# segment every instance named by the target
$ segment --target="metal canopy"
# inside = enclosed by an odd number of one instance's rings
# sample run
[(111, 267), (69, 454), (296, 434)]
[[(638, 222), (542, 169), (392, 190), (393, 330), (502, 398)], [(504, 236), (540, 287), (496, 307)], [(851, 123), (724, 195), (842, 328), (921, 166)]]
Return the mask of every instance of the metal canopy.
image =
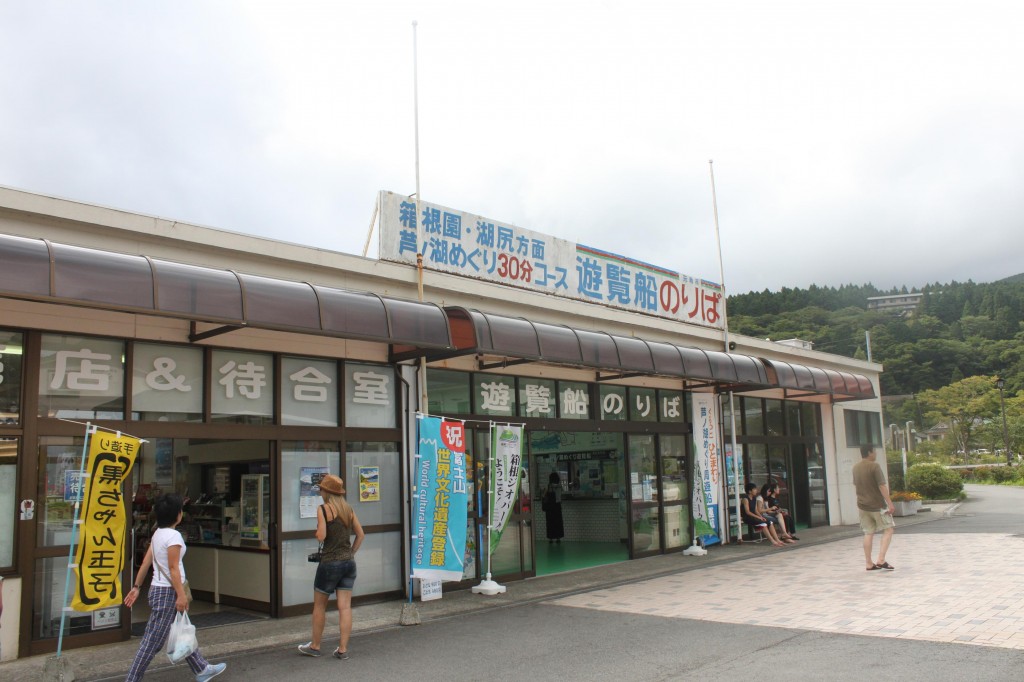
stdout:
[(764, 363), (768, 369), (773, 385), (783, 388), (787, 396), (794, 397), (811, 394), (828, 394), (835, 401), (870, 399), (875, 397), (874, 387), (869, 379), (862, 375), (828, 369), (813, 367), (781, 361), (764, 359)]
[[(5, 297), (187, 319), (193, 322), (192, 341), (246, 327), (409, 345), (420, 348), (443, 349), (452, 347), (447, 319), (441, 306), (298, 282), (61, 244), (47, 241), (0, 234), (0, 295)], [(195, 322), (222, 324), (220, 328), (196, 333)]]
[(522, 318), (499, 315), (458, 307), (445, 307), (456, 350), (450, 353), (428, 355), (428, 359), (435, 360), (456, 355), (476, 354), (501, 358), (494, 362), (480, 365), (486, 368), (516, 364), (526, 361), (594, 368), (600, 371), (624, 373), (618, 376), (651, 375), (677, 377), (728, 385), (737, 385), (743, 389), (771, 387), (768, 374), (761, 360), (754, 357), (700, 349), (609, 334), (604, 332), (575, 329), (567, 326), (535, 322)]

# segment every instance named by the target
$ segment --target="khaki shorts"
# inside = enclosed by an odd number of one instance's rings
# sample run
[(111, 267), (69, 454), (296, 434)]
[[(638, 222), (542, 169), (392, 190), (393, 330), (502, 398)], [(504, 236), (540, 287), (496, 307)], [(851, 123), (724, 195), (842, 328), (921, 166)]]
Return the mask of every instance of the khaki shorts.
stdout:
[(893, 516), (887, 512), (883, 513), (880, 511), (868, 511), (859, 509), (859, 514), (861, 529), (865, 535), (871, 535), (879, 531), (895, 528)]

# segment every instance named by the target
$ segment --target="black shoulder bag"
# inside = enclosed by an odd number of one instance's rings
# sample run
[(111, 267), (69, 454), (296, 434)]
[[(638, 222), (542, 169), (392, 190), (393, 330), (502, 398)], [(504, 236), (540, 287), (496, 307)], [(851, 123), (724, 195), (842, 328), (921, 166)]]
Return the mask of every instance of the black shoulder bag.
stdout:
[[(308, 555), (306, 560), (311, 563), (320, 563), (322, 559), (323, 547), (323, 543), (321, 542), (318, 547), (317, 551)], [(318, 509), (319, 513), (324, 514), (325, 525), (327, 523), (326, 515), (323, 511), (323, 504)]]

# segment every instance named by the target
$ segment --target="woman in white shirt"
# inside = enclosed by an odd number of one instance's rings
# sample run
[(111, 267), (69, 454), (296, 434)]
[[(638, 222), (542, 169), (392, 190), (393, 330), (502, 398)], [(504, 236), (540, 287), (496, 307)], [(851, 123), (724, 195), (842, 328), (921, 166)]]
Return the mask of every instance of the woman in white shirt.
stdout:
[[(180, 495), (168, 494), (157, 499), (154, 508), (158, 528), (151, 538), (150, 546), (137, 574), (133, 587), (123, 601), (130, 608), (137, 600), (142, 582), (146, 576), (152, 563), (156, 565), (149, 591), (148, 600), (151, 610), (141, 645), (126, 678), (126, 682), (138, 682), (143, 676), (154, 656), (164, 649), (170, 629), (177, 613), (186, 611), (189, 605), (185, 590), (185, 570), (182, 562), (186, 549), (183, 537), (176, 527), (181, 521), (183, 503)], [(196, 676), (197, 682), (206, 682), (224, 671), (226, 663), (209, 664), (198, 649), (185, 659)]]

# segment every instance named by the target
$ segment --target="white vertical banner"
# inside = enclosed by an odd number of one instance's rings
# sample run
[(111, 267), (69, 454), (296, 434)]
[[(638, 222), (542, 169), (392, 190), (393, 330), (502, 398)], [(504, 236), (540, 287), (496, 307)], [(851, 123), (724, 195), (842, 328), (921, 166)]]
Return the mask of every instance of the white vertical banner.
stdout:
[(693, 492), (692, 499), (695, 536), (702, 539), (705, 545), (719, 543), (721, 534), (720, 507), (721, 472), (719, 459), (720, 446), (717, 428), (717, 404), (716, 395), (709, 393), (692, 393), (693, 421)]
[(504, 424), (492, 425), (491, 478), (493, 485), (490, 509), (490, 540), (489, 551), (493, 553), (500, 541), (501, 536), (513, 509), (519, 493), (521, 473), (522, 437), (523, 428), (519, 425)]

